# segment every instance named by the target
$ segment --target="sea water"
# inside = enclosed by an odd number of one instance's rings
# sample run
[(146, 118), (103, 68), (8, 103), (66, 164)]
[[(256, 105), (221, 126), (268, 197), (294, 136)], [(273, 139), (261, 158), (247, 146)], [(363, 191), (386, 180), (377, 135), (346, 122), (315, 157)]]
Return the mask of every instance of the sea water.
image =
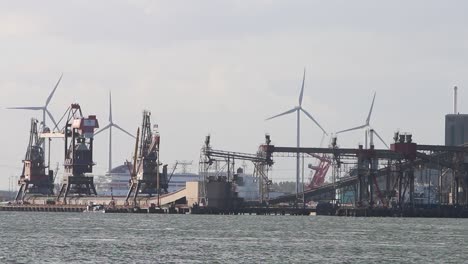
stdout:
[(128, 214), (9, 212), (0, 212), (0, 263), (468, 263), (468, 219), (402, 218), (365, 218), (310, 216), (265, 216), (247, 215), (239, 216)]

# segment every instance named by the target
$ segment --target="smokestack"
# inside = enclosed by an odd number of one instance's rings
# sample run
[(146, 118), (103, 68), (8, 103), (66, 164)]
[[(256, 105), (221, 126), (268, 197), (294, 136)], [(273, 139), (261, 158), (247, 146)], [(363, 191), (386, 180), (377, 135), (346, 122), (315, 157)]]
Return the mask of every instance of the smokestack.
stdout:
[(456, 85), (454, 88), (454, 114), (457, 114), (458, 113), (457, 108), (457, 91), (458, 89)]

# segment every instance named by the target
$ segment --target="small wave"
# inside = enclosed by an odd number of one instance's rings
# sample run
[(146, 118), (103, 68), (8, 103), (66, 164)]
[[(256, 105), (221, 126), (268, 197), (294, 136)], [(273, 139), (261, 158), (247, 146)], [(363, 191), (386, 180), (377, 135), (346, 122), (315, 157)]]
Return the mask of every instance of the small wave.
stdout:
[(97, 239), (89, 238), (84, 238), (86, 239), (81, 239), (79, 240), (86, 241), (117, 241), (117, 239), (115, 238), (95, 238)]

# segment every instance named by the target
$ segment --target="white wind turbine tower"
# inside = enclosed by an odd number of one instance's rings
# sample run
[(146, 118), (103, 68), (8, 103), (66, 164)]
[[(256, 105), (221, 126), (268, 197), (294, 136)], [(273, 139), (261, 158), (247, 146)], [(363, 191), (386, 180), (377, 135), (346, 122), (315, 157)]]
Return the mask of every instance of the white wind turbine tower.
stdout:
[(108, 129), (109, 129), (109, 138), (108, 167), (108, 172), (110, 173), (112, 169), (112, 128), (114, 127), (131, 137), (134, 138), (136, 137), (134, 136), (113, 122), (112, 113), (112, 101), (111, 92), (109, 92), (109, 121), (108, 125), (107, 125), (95, 133), (95, 135), (97, 135), (102, 132)]
[(300, 143), (300, 113), (301, 111), (308, 117), (322, 130), (325, 135), (329, 135), (327, 133), (318, 122), (314, 119), (312, 115), (308, 113), (305, 109), (302, 108), (302, 104), (304, 88), (305, 80), (305, 70), (304, 68), (303, 80), (301, 89), (299, 97), (299, 105), (287, 111), (269, 118), (265, 120), (269, 120), (285, 115), (295, 112), (297, 112), (297, 144), (296, 167), (296, 197), (299, 193), (300, 173), (300, 157), (299, 153)]
[(368, 146), (368, 135), (370, 132), (376, 135), (384, 145), (388, 148), (389, 148), (385, 141), (382, 138), (377, 132), (377, 131), (372, 128), (370, 124), (370, 121), (372, 113), (376, 95), (376, 91), (374, 94), (374, 95), (370, 109), (369, 113), (365, 122), (366, 123), (360, 126), (344, 130), (338, 132), (335, 134), (338, 134), (355, 130), (357, 130), (365, 128), (365, 148), (369, 147)]

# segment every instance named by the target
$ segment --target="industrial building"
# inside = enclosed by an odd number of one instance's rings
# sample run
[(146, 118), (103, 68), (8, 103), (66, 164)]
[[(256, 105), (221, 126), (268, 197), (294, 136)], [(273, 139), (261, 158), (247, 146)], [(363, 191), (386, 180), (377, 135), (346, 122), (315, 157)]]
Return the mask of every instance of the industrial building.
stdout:
[(445, 116), (445, 146), (460, 146), (468, 143), (468, 114), (460, 114), (449, 114)]

